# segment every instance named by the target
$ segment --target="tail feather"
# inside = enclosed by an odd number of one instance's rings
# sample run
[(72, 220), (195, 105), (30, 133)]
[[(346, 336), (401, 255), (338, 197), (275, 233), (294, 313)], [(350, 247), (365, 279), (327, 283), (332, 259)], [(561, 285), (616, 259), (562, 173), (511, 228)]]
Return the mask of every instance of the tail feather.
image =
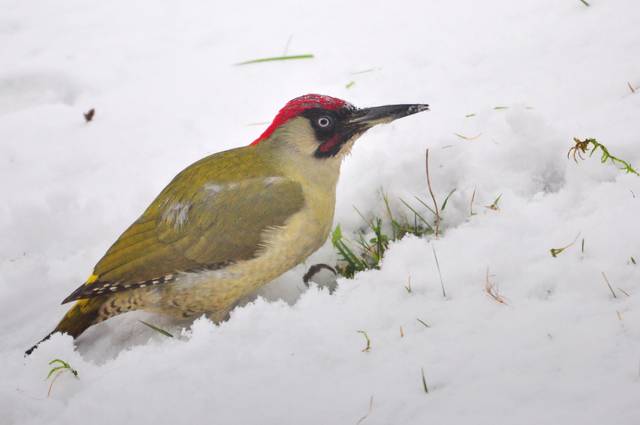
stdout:
[(69, 334), (75, 339), (88, 328), (99, 321), (99, 313), (100, 307), (104, 302), (103, 297), (93, 298), (93, 299), (77, 301), (71, 309), (66, 314), (54, 330), (25, 352), (25, 356), (29, 355), (37, 348), (39, 344), (50, 338), (53, 334), (57, 332)]

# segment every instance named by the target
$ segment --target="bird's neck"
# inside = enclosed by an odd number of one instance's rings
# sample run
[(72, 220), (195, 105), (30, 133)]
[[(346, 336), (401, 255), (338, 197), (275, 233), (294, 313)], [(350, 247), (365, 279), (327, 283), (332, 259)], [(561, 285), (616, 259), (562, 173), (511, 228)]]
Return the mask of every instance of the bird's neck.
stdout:
[(270, 138), (254, 148), (263, 150), (264, 155), (286, 176), (298, 182), (305, 186), (328, 193), (334, 194), (339, 176), (342, 160), (342, 156), (323, 158), (318, 158), (312, 155), (317, 143), (304, 122), (300, 122), (299, 125), (291, 125), (284, 129), (276, 131)]

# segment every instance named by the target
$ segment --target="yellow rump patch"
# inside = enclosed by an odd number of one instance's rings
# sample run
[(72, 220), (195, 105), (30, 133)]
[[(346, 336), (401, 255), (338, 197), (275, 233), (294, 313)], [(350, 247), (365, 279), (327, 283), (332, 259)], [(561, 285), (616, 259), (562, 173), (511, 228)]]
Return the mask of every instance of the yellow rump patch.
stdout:
[(66, 318), (70, 318), (86, 312), (90, 310), (89, 305), (89, 300), (83, 299), (82, 300), (78, 300), (71, 309), (69, 309), (65, 315)]
[(95, 282), (98, 278), (98, 275), (92, 274), (87, 279), (84, 285), (88, 285)]

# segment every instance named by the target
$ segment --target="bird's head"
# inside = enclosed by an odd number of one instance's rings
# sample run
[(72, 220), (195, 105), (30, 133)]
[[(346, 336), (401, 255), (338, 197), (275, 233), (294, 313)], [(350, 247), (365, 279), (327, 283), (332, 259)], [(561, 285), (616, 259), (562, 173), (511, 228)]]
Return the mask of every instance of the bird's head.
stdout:
[(260, 137), (254, 141), (251, 145), (279, 145), (313, 157), (319, 160), (335, 158), (340, 159), (348, 154), (354, 142), (366, 131), (377, 124), (388, 123), (397, 119), (423, 111), (428, 110), (428, 104), (411, 104), (391, 105), (367, 108), (358, 108), (343, 100), (324, 95), (308, 94), (289, 101), (279, 112), (273, 121)]

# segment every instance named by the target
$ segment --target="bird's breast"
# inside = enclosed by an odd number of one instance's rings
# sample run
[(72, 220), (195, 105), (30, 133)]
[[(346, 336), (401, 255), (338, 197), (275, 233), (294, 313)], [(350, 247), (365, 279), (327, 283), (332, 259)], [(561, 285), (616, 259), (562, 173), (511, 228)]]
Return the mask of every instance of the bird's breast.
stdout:
[(214, 318), (217, 311), (223, 316), (239, 300), (302, 262), (325, 243), (330, 232), (333, 219), (335, 203), (335, 187), (324, 190), (303, 185), (305, 200), (303, 208), (290, 216), (282, 226), (271, 227), (263, 231), (261, 247), (253, 258), (236, 263), (219, 270), (184, 274), (174, 286), (176, 290), (166, 294), (174, 303), (178, 300), (180, 305), (189, 305), (189, 309), (195, 311), (214, 312)]
[(273, 227), (264, 231), (262, 248), (258, 252), (256, 257), (241, 264), (236, 267), (230, 267), (229, 272), (235, 268), (261, 276), (263, 281), (258, 286), (278, 276), (299, 264), (324, 244), (330, 232), (333, 219), (335, 203), (335, 191), (324, 191), (306, 187), (304, 191), (305, 201), (304, 207), (289, 218), (283, 226)]

